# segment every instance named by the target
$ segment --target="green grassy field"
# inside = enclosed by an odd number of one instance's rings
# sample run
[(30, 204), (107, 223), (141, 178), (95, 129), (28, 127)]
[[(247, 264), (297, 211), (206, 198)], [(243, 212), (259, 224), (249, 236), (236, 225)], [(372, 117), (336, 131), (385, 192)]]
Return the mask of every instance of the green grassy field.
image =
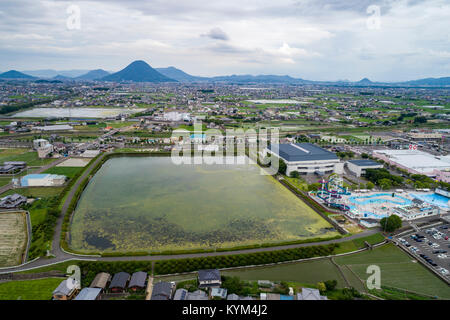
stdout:
[(65, 187), (30, 187), (28, 188), (18, 188), (9, 190), (6, 192), (0, 195), (2, 197), (12, 194), (17, 193), (31, 198), (40, 197), (50, 197), (55, 196), (62, 192), (63, 188)]
[(408, 290), (422, 294), (433, 296), (437, 296), (441, 298), (450, 299), (450, 289), (445, 283), (419, 263), (414, 261), (411, 257), (393, 245), (389, 244), (372, 250), (353, 255), (335, 258), (335, 261), (344, 268), (350, 269), (365, 281), (367, 278), (366, 270), (369, 265), (378, 265), (381, 270), (381, 285), (384, 285)]
[(236, 276), (244, 280), (260, 280), (283, 281), (288, 281), (315, 284), (321, 281), (332, 280), (334, 279), (338, 281), (338, 287), (342, 288), (345, 286), (345, 282), (338, 270), (329, 259), (320, 259), (322, 260), (311, 261), (281, 265), (270, 267), (259, 267), (251, 269), (232, 270), (223, 272), (223, 275)]
[(53, 167), (43, 172), (46, 173), (55, 174), (67, 176), (70, 179), (77, 175), (78, 173), (84, 169), (84, 167)]
[(20, 281), (13, 281), (2, 283), (0, 283), (0, 300), (51, 300), (53, 290), (60, 284), (63, 279), (59, 278), (47, 278), (43, 279)]
[(5, 161), (25, 161), (28, 166), (43, 166), (51, 163), (57, 159), (39, 159), (37, 153), (28, 149), (14, 148), (10, 149), (0, 149), (0, 163), (3, 163)]

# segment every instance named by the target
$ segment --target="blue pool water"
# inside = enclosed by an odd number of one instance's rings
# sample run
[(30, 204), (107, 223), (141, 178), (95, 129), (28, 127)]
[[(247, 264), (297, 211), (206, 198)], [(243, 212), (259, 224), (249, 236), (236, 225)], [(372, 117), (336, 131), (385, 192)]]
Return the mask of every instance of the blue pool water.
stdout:
[(432, 194), (423, 194), (425, 195), (417, 194), (412, 194), (412, 196), (426, 202), (430, 204), (433, 204), (442, 208), (449, 209), (450, 209), (448, 202), (450, 199), (444, 196), (434, 193)]
[[(397, 195), (394, 196), (396, 197), (391, 197), (392, 193), (378, 193), (380, 194), (376, 194), (364, 196), (357, 196), (349, 197), (349, 201), (354, 204), (358, 204), (363, 205), (373, 203), (386, 203), (386, 202), (395, 204), (400, 205), (408, 205), (412, 203), (412, 201), (404, 197)], [(388, 196), (391, 198), (387, 199), (377, 199), (377, 198), (382, 196)]]

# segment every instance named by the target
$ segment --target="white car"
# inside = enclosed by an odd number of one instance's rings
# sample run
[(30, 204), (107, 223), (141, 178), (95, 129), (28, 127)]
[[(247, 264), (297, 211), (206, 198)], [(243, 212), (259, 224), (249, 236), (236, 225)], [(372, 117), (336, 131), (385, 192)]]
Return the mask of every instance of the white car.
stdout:
[(444, 259), (448, 257), (446, 254), (440, 254), (436, 257), (443, 259)]
[(445, 275), (449, 274), (449, 271), (447, 269), (443, 268), (439, 271), (444, 275)]
[(441, 246), (437, 243), (433, 243), (431, 246), (434, 248), (437, 248)]
[(406, 240), (402, 238), (398, 238), (398, 239), (400, 242), (404, 242)]

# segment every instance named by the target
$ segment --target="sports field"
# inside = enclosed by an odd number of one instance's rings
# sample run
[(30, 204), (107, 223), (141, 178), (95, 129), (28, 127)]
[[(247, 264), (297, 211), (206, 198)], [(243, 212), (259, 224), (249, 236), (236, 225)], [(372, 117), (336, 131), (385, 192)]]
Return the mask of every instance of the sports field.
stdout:
[(22, 263), (22, 257), (27, 245), (27, 228), (25, 215), (21, 213), (0, 213), (0, 267), (12, 266)]

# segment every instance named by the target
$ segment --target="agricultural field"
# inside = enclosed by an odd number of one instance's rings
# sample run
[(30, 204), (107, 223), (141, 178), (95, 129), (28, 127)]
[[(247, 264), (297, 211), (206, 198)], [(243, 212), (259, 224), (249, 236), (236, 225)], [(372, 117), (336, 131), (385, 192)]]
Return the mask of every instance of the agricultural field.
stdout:
[(45, 171), (44, 173), (47, 173), (61, 175), (67, 176), (70, 180), (71, 179), (75, 176), (81, 171), (83, 170), (83, 167), (69, 167), (55, 166)]
[(51, 163), (57, 159), (39, 159), (37, 153), (37, 152), (28, 150), (30, 149), (10, 148), (12, 149), (0, 149), (0, 163), (3, 163), (5, 161), (25, 161), (28, 166), (43, 166)]
[(60, 194), (64, 188), (65, 187), (30, 187), (26, 188), (21, 188), (11, 189), (0, 195), (2, 197), (16, 193), (23, 195), (29, 198), (45, 197), (49, 197), (56, 196)]
[(57, 287), (63, 279), (61, 278), (46, 278), (44, 279), (29, 280), (17, 281), (12, 281), (0, 283), (0, 300), (52, 300), (52, 293)]
[(26, 218), (23, 213), (0, 213), (0, 267), (3, 267), (17, 265), (22, 263), (23, 255), (27, 245), (27, 229)]

